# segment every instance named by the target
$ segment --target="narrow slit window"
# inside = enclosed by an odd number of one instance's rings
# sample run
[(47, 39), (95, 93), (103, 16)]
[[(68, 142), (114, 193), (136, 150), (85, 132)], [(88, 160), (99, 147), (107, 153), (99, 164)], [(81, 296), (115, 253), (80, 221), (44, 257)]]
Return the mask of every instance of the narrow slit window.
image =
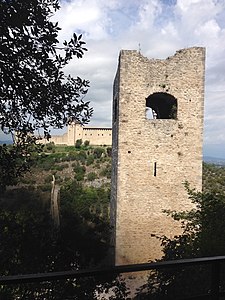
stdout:
[(117, 105), (118, 107), (118, 100), (116, 97), (114, 100), (114, 114), (113, 112), (114, 119), (114, 123), (117, 119), (118, 109)]
[(157, 168), (157, 164), (158, 163), (154, 162), (154, 172), (153, 174), (156, 178)]

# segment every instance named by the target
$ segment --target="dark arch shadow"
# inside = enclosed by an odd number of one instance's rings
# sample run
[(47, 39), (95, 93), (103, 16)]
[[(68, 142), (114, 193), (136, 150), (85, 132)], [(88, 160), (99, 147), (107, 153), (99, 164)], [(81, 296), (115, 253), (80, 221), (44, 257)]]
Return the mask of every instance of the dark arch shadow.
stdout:
[(152, 109), (153, 113), (153, 118), (158, 119), (176, 119), (177, 117), (177, 99), (173, 96), (167, 93), (162, 92), (158, 92), (152, 94), (146, 98), (146, 107), (148, 107)]

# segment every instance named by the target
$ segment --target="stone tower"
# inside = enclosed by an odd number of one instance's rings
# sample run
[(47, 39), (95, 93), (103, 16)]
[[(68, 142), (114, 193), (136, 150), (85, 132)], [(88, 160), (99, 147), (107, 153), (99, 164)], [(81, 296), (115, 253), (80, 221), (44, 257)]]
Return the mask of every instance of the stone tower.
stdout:
[(82, 125), (81, 124), (77, 122), (74, 122), (69, 125), (68, 126), (67, 141), (67, 145), (72, 146), (74, 146), (76, 142), (76, 140), (81, 139), (82, 139), (83, 131)]
[(170, 237), (180, 232), (180, 225), (165, 214), (162, 210), (183, 210), (190, 209), (192, 205), (189, 200), (183, 182), (188, 181), (192, 187), (201, 190), (202, 184), (202, 151), (203, 129), (204, 82), (205, 60), (205, 49), (200, 47), (194, 47), (177, 51), (175, 55), (164, 60), (146, 58), (136, 51), (124, 50), (120, 52), (118, 68), (114, 83), (113, 106), (113, 166), (111, 204), (111, 221), (113, 228), (113, 235), (112, 239), (115, 253), (115, 264), (143, 263), (162, 257), (160, 242), (153, 235), (165, 235)]

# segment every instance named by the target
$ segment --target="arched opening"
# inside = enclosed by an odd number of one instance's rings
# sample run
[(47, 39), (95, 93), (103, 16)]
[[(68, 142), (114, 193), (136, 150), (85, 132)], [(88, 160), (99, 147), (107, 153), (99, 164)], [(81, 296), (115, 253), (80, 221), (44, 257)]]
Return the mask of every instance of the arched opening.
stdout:
[(149, 119), (176, 119), (177, 117), (177, 99), (173, 96), (167, 93), (159, 92), (151, 94), (147, 99), (146, 97), (146, 118)]

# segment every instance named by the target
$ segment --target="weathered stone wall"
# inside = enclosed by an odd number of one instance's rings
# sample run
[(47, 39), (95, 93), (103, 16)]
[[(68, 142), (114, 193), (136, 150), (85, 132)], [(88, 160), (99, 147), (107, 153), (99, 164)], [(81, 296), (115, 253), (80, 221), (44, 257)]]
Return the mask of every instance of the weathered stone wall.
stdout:
[(53, 142), (57, 145), (63, 145), (74, 146), (77, 140), (81, 138), (83, 142), (87, 140), (90, 142), (90, 145), (112, 145), (112, 130), (111, 128), (91, 127), (84, 127), (79, 124), (72, 124), (68, 126), (67, 133), (66, 133), (62, 135), (52, 136), (50, 140), (48, 141), (44, 139), (41, 140), (42, 143), (46, 143)]
[[(167, 216), (162, 211), (166, 209), (175, 210), (186, 210), (192, 206), (183, 185), (186, 180), (194, 187), (201, 191), (202, 181), (202, 150), (203, 128), (204, 78), (205, 48), (195, 47), (178, 51), (175, 55), (164, 60), (146, 58), (136, 51), (121, 51), (119, 59), (119, 66), (114, 84), (113, 123), (113, 168), (111, 210), (111, 221), (114, 228), (113, 241), (115, 248), (115, 264), (140, 263), (161, 257), (161, 250), (159, 241), (150, 235), (166, 235), (170, 237), (180, 232), (180, 225)], [(146, 119), (146, 98), (156, 92), (165, 92), (175, 96), (178, 104), (177, 119)]]
[(91, 145), (112, 145), (112, 129), (110, 128), (96, 128), (87, 127), (83, 128), (83, 141), (88, 140), (89, 140)]
[(119, 111), (119, 87), (120, 75), (119, 68), (120, 70), (120, 66), (119, 64), (117, 73), (114, 81), (113, 90), (113, 114), (112, 118), (113, 128), (112, 135), (113, 133), (112, 140), (113, 145), (112, 150), (112, 165), (111, 184), (111, 188), (110, 211), (110, 221), (113, 228), (111, 236), (111, 254), (110, 252), (111, 257), (111, 261), (112, 265), (115, 265), (115, 260), (116, 256), (115, 252), (116, 246), (115, 248), (116, 240), (116, 234), (117, 228), (116, 230), (117, 206), (117, 202), (118, 180), (118, 145), (119, 129), (118, 125), (119, 125), (118, 119)]

